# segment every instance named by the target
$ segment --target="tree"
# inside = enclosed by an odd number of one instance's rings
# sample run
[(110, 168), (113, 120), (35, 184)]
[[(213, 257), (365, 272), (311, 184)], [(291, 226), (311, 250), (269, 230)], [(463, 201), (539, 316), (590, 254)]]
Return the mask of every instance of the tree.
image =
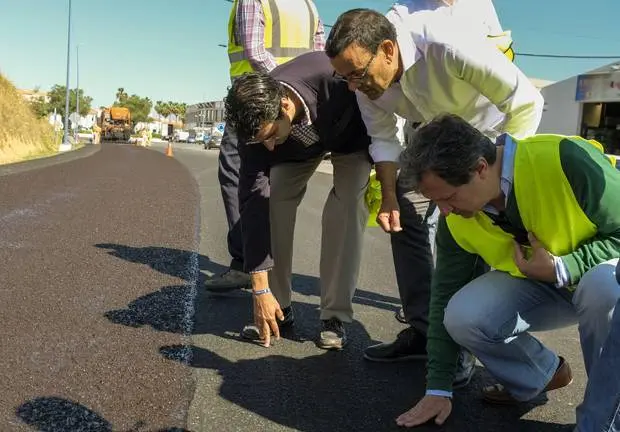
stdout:
[[(47, 115), (55, 111), (54, 110), (64, 118), (65, 114), (65, 105), (66, 87), (61, 85), (54, 85), (48, 94), (49, 102), (43, 104), (43, 108), (39, 105), (36, 107)], [(80, 115), (84, 116), (88, 114), (91, 108), (92, 98), (88, 96), (85, 96), (83, 89), (79, 89), (80, 105)], [(69, 102), (69, 109), (70, 113), (76, 112), (77, 104), (77, 99), (78, 95), (75, 89), (70, 89)]]
[(157, 101), (154, 108), (158, 115), (159, 115), (167, 119), (170, 114), (172, 114), (171, 103), (169, 102)]
[(116, 101), (120, 103), (122, 103), (126, 101), (128, 97), (128, 95), (123, 87), (119, 87), (116, 94)]
[[(114, 106), (124, 107), (128, 108), (131, 113), (133, 123), (146, 122), (150, 119), (149, 115), (153, 106), (152, 101), (147, 97), (143, 98), (135, 94), (128, 96), (125, 92), (123, 97), (122, 93), (119, 101), (118, 99), (114, 104)], [(125, 89), (119, 88), (119, 93), (117, 93), (117, 100), (120, 91)]]
[(46, 117), (49, 113), (49, 105), (44, 98), (35, 98), (29, 102), (30, 107), (34, 113), (38, 118), (42, 118)]
[(186, 113), (187, 104), (183, 103), (171, 102), (171, 105), (172, 113), (176, 116), (178, 120), (183, 121), (184, 121)]
[(161, 117), (167, 118), (170, 114), (175, 115), (177, 119), (183, 121), (185, 117), (186, 113), (187, 103), (182, 103), (169, 101), (165, 102), (161, 101), (157, 101), (155, 105), (155, 110)]

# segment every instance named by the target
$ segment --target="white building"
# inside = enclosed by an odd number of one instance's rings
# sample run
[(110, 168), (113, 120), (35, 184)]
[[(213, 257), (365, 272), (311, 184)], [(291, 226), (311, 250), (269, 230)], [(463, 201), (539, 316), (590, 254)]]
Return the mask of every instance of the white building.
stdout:
[(186, 129), (203, 128), (209, 128), (215, 126), (215, 125), (224, 121), (225, 108), (224, 101), (220, 100), (221, 101), (212, 101), (189, 105), (186, 110)]
[(586, 73), (551, 84), (541, 89), (545, 102), (545, 107), (538, 133), (552, 133), (566, 135), (579, 135), (589, 139), (594, 139), (603, 144), (607, 153), (620, 154), (620, 63), (615, 62)]

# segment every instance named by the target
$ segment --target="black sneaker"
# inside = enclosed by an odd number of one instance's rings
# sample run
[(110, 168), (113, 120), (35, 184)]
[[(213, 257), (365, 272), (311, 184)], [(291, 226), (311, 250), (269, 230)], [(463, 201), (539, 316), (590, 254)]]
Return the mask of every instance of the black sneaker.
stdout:
[(318, 348), (333, 350), (340, 350), (346, 345), (347, 341), (346, 334), (343, 323), (338, 318), (334, 317), (327, 320), (321, 320), (321, 330), (317, 344)]
[(408, 327), (400, 332), (397, 336), (395, 341), (390, 343), (383, 343), (370, 346), (364, 350), (364, 358), (370, 361), (381, 362), (393, 362), (419, 360), (425, 360), (427, 357), (426, 345), (427, 339), (421, 332), (412, 327)]
[[(284, 320), (277, 320), (280, 331), (288, 329), (293, 326), (294, 322), (294, 316), (293, 311), (291, 306), (285, 308), (281, 308), (284, 316)], [(254, 341), (260, 340), (260, 333), (258, 328), (253, 323), (248, 325), (244, 326), (240, 334), (242, 338)]]

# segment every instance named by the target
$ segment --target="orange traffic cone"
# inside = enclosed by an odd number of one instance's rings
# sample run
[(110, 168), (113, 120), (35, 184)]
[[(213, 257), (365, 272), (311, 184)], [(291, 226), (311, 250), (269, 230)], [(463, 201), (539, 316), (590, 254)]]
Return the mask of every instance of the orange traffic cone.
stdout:
[(165, 154), (169, 157), (173, 157), (172, 145), (169, 141), (167, 147)]

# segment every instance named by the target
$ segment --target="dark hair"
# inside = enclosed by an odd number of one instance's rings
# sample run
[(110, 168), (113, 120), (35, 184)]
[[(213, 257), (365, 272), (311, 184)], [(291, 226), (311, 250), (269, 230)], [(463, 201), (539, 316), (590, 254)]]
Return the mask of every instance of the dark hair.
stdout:
[(452, 186), (460, 186), (469, 182), (482, 157), (492, 166), (496, 160), (496, 145), (487, 137), (459, 116), (451, 114), (442, 114), (417, 129), (410, 137), (406, 148), (401, 155), (401, 177), (399, 181), (404, 181), (409, 186), (416, 188), (425, 173), (432, 172)]
[(380, 45), (383, 41), (388, 40), (396, 42), (396, 31), (394, 25), (382, 14), (374, 10), (358, 8), (350, 10), (340, 15), (330, 31), (325, 48), (328, 57), (333, 58), (339, 55), (348, 47), (354, 43), (367, 50), (373, 53), (377, 52)]
[(285, 95), (284, 87), (276, 80), (268, 74), (261, 72), (251, 72), (240, 76), (235, 79), (225, 98), (225, 120), (228, 126), (233, 129), (241, 140), (251, 140), (256, 134), (264, 123), (276, 121), (281, 115), (281, 100)]

